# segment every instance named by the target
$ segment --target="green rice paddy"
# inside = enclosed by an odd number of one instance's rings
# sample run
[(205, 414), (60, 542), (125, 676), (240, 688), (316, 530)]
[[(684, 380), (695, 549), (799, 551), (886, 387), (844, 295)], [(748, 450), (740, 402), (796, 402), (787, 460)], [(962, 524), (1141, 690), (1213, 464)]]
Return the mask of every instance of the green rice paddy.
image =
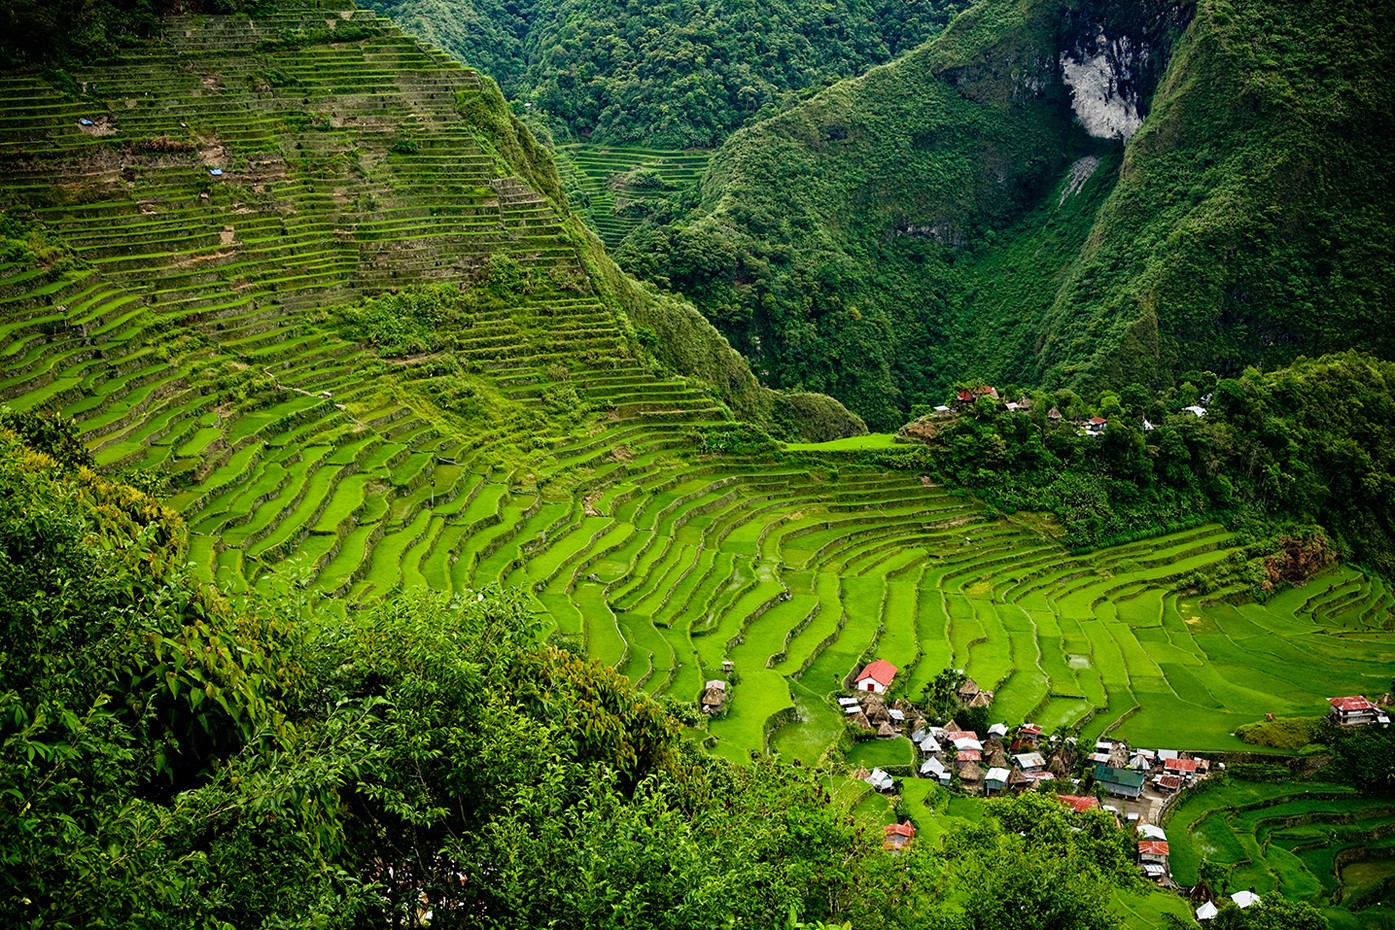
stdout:
[(574, 143), (557, 147), (557, 166), (574, 206), (585, 216), (608, 246), (613, 248), (647, 215), (676, 194), (696, 186), (712, 153), (700, 150), (684, 151), (659, 150), (628, 146), (592, 145), (588, 143)]
[(1220, 867), (1225, 875), (1219, 893), (1251, 888), (1261, 895), (1278, 894), (1291, 899), (1308, 901), (1323, 910), (1332, 928), (1395, 928), (1395, 828), (1395, 799), (1359, 795), (1346, 786), (1313, 782), (1267, 783), (1229, 779), (1188, 796), (1179, 803), (1166, 824), (1174, 876), (1182, 884), (1194, 884), (1203, 858)]
[[(1141, 745), (1194, 750), (1241, 748), (1233, 729), (1265, 716), (1314, 716), (1330, 694), (1385, 691), (1395, 662), (1391, 590), (1381, 581), (1341, 567), (1259, 605), (1224, 590), (1198, 597), (1188, 579), (1239, 550), (1226, 528), (1208, 525), (1078, 557), (1026, 522), (989, 516), (976, 502), (908, 475), (855, 464), (857, 450), (890, 446), (890, 436), (857, 437), (758, 460), (698, 455), (697, 430), (732, 416), (711, 394), (655, 364), (628, 334), (631, 326), (592, 292), (574, 233), (549, 202), (503, 171), (456, 109), (479, 92), (479, 77), (364, 12), (327, 7), (263, 20), (171, 17), (164, 41), (76, 74), (94, 96), (71, 99), (34, 74), (0, 76), (0, 194), (73, 249), (72, 261), (47, 268), (0, 265), (0, 399), (18, 408), (55, 407), (73, 416), (102, 465), (166, 478), (190, 528), (193, 571), (240, 592), (293, 576), (341, 607), (424, 586), (450, 593), (502, 582), (529, 590), (552, 635), (569, 638), (652, 694), (691, 701), (728, 660), (737, 668), (728, 715), (708, 725), (713, 750), (736, 760), (765, 749), (812, 766), (841, 758), (846, 724), (833, 698), (846, 675), (875, 655), (897, 664), (896, 694), (914, 696), (944, 667), (960, 667), (995, 694), (994, 717), (1078, 728), (1087, 741), (1107, 731)], [(488, 255), (508, 254), (539, 284), (529, 296), (475, 321), (457, 358), (377, 359), (328, 325), (328, 309), (365, 294), (471, 274)], [(1236, 880), (1320, 901), (1332, 898), (1332, 865), (1298, 826), (1280, 828), (1183, 806), (1175, 816), (1234, 862)], [(372, 26), (370, 38), (273, 52), (258, 46), (265, 36), (328, 21)], [(434, 387), (441, 365), (498, 406), (485, 421), (442, 400)], [(1390, 873), (1375, 859), (1347, 864), (1346, 893), (1376, 895)], [(907, 765), (908, 745), (876, 741), (852, 750), (852, 763)], [(588, 163), (577, 150), (575, 164), (699, 171), (662, 153)], [(142, 154), (128, 142), (165, 135), (194, 142), (191, 153)], [(854, 786), (849, 808), (875, 820), (891, 810)], [(77, 124), (105, 114), (116, 134), (97, 138)], [(1390, 823), (1390, 813), (1372, 808), (1351, 824)], [(977, 816), (954, 800), (938, 816)], [(549, 396), (575, 391), (563, 417)], [(415, 155), (391, 150), (403, 136), (417, 141)]]

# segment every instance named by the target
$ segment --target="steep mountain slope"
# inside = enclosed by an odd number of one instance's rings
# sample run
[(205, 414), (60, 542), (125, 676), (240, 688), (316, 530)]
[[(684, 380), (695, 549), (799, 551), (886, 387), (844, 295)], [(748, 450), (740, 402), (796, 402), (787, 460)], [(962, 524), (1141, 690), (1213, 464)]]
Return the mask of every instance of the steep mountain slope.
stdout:
[(1352, 346), (1391, 355), (1390, 228), (1395, 219), (1395, 160), (1384, 141), (1392, 135), (1392, 10), (1340, 0), (1318, 3), (1125, 3), (985, 0), (924, 48), (736, 135), (714, 159), (697, 212), (687, 220), (638, 230), (620, 251), (621, 261), (688, 294), (773, 383), (829, 391), (879, 426), (890, 425), (914, 402), (937, 401), (950, 382), (968, 376), (1080, 387), (1171, 384), (1181, 369), (1206, 368), (1231, 375), (1250, 363), (1281, 364), (1296, 356)]
[(347, 590), (369, 571), (373, 542), (427, 545), (480, 495), (493, 468), (519, 466), (533, 453), (608, 415), (615, 428), (728, 422), (733, 410), (748, 420), (842, 434), (859, 425), (828, 398), (774, 396), (691, 308), (647, 293), (622, 276), (560, 204), (547, 155), (511, 122), (495, 89), (442, 55), (427, 52), (368, 13), (335, 8), (286, 12), (269, 18), (167, 18), (163, 39), (68, 77), (84, 96), (66, 95), (35, 74), (3, 76), (4, 326), (0, 395), (17, 407), (58, 407), (78, 417), (100, 461), (170, 489), (200, 531), (198, 558), (209, 573), (248, 578), (292, 555), (326, 591)]
[(613, 0), (548, 0), (445, 2), (441, 0), (370, 0), (367, 5), (393, 18), (403, 28), (437, 44), (498, 80), (506, 93), (533, 108), (559, 133), (610, 145), (631, 142), (674, 148), (714, 146), (758, 112), (793, 100), (794, 95), (857, 74), (918, 45), (941, 29), (967, 0), (839, 0), (829, 3), (789, 0), (624, 3)]

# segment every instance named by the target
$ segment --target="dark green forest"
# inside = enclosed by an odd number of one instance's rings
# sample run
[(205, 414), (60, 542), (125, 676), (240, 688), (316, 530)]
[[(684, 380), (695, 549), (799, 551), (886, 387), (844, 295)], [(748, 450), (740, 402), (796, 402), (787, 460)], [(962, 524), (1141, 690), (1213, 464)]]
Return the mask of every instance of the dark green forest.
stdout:
[(938, 32), (966, 3), (962, 0), (847, 0), (820, 4), (797, 0), (622, 3), (609, 0), (563, 3), (552, 0), (474, 0), (466, 5), (436, 0), (371, 0), (366, 4), (495, 78), (509, 96), (541, 116), (559, 137), (613, 144), (634, 143), (675, 148), (716, 146), (742, 124), (795, 102), (801, 94), (856, 75), (909, 50)]
[[(1392, 156), (1392, 10), (1353, 2), (1231, 4), (1205, 0), (1196, 5), (982, 2), (929, 44), (734, 136), (714, 158), (694, 213), (633, 231), (617, 253), (623, 265), (691, 297), (772, 385), (824, 391), (844, 401), (875, 429), (893, 429), (910, 409), (965, 376), (1095, 391), (1136, 382), (1152, 390), (1175, 386), (1183, 369), (1203, 368), (1234, 377), (1250, 364), (1278, 367), (1298, 356), (1357, 347), (1388, 356), (1395, 166)], [(1139, 52), (1135, 66), (1166, 64), (1136, 86), (1142, 126), (1126, 143), (1088, 136), (1074, 116), (1058, 59), (1088, 46), (1094, 28), (1126, 37)]]
[(0, 66), (50, 64), (73, 60), (92, 60), (109, 56), (139, 39), (149, 37), (157, 31), (161, 15), (173, 12), (238, 13), (254, 14), (268, 12), (279, 5), (279, 0), (94, 0), (6, 0), (0, 7)]

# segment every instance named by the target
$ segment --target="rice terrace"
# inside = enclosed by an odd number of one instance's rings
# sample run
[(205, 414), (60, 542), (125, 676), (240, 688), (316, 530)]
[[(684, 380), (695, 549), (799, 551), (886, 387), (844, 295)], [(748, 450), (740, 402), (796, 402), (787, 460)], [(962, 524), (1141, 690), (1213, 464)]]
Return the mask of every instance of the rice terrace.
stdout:
[[(1237, 736), (1327, 715), (1334, 695), (1387, 695), (1395, 675), (1395, 591), (1383, 576), (1338, 560), (1261, 600), (1242, 571), (1254, 538), (1203, 515), (1097, 547), (1074, 545), (1046, 506), (1006, 511), (929, 468), (921, 443), (887, 434), (771, 438), (806, 402), (761, 388), (737, 355), (686, 304), (623, 276), (603, 251), (623, 238), (645, 199), (697, 185), (709, 153), (569, 143), (554, 156), (511, 119), (493, 83), (374, 13), (329, 0), (259, 16), (167, 15), (154, 37), (96, 64), (0, 73), (0, 193), (6, 246), (0, 266), (0, 400), (12, 415), (62, 413), (101, 472), (150, 492), (183, 517), (189, 572), (241, 605), (290, 594), (343, 623), (403, 594), (522, 591), (544, 639), (612, 667), (648, 696), (686, 707), (684, 738), (739, 767), (765, 756), (815, 772), (837, 807), (876, 831), (911, 819), (918, 844), (984, 818), (982, 802), (925, 777), (913, 720), (947, 673), (977, 683), (982, 717), (1022, 747), (1114, 745), (1168, 750), (1234, 770), (1158, 803), (1172, 854), (1166, 886), (1213, 885), (1218, 899), (1243, 889), (1314, 905), (1332, 927), (1395, 927), (1395, 801), (1314, 775), (1312, 739), (1285, 745)], [(1191, 924), (1199, 901), (1136, 887), (1115, 893), (1109, 911), (1135, 928)], [(875, 659), (891, 663), (889, 739), (847, 722), (867, 706), (852, 680)], [(561, 184), (587, 194), (598, 235), (567, 209)], [(894, 791), (869, 787), (867, 769), (891, 774)], [(695, 711), (714, 681), (722, 693), (705, 716)]]

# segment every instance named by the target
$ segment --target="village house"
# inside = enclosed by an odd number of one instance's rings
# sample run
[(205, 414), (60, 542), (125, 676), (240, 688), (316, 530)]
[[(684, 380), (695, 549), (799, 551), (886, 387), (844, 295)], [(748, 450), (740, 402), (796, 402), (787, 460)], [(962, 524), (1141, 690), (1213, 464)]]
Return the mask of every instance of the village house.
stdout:
[(1169, 851), (1169, 844), (1164, 840), (1158, 840), (1148, 839), (1138, 842), (1138, 853), (1139, 863), (1145, 876), (1154, 881), (1160, 881), (1166, 879), (1169, 873), (1168, 861)]
[(995, 723), (990, 726), (988, 730), (988, 736), (993, 737), (1002, 738), (1008, 736), (1009, 729), (1005, 723)]
[(710, 714), (716, 714), (723, 708), (726, 698), (726, 690), (727, 684), (724, 680), (714, 679), (706, 682), (700, 708), (703, 713)]
[(1137, 831), (1142, 839), (1151, 840), (1161, 840), (1165, 841), (1167, 838), (1165, 831), (1159, 826), (1153, 824), (1141, 823), (1137, 825)]
[(1252, 890), (1244, 890), (1233, 893), (1230, 898), (1239, 908), (1244, 909), (1261, 902), (1261, 897)]
[(1143, 774), (1131, 770), (1115, 768), (1107, 765), (1097, 764), (1094, 770), (1095, 781), (1111, 794), (1128, 798), (1137, 798), (1141, 795), (1144, 778)]
[(1007, 768), (993, 767), (988, 769), (984, 777), (984, 789), (986, 795), (1003, 792), (1006, 788), (1011, 774)]
[(1161, 774), (1154, 777), (1152, 781), (1155, 786), (1160, 792), (1171, 793), (1178, 791), (1182, 787), (1183, 781), (1182, 776), (1175, 774)]
[(1388, 725), (1389, 719), (1378, 706), (1361, 695), (1329, 698), (1331, 707), (1330, 716), (1333, 722), (1342, 726), (1367, 725), (1378, 723)]
[(1046, 759), (1039, 753), (1033, 752), (1013, 755), (1013, 763), (1026, 774), (1032, 774), (1044, 772), (1046, 768)]
[(885, 660), (879, 659), (868, 664), (857, 677), (854, 682), (854, 690), (882, 694), (886, 693), (892, 682), (897, 671), (896, 667)]
[(956, 394), (955, 400), (960, 405), (968, 405), (977, 401), (979, 397), (988, 396), (995, 401), (999, 400), (999, 394), (993, 386), (982, 385), (974, 388), (961, 390)]
[(984, 772), (978, 761), (974, 760), (959, 761), (957, 770), (960, 781), (966, 788), (975, 789), (980, 785), (983, 779)]
[(982, 742), (977, 739), (976, 734), (971, 731), (958, 731), (947, 734), (947, 738), (954, 746), (958, 750), (969, 750), (982, 751), (984, 747)]
[(1043, 777), (1048, 780), (1053, 777), (1048, 773), (1039, 773), (1030, 776), (1016, 768), (1012, 768), (1007, 783), (1008, 790), (1016, 792), (1030, 788), (1035, 784), (1037, 779)]
[(919, 769), (921, 777), (934, 778), (942, 786), (949, 786), (952, 779), (952, 774), (939, 759), (933, 757), (926, 760)]
[(1087, 810), (1094, 809), (1100, 807), (1098, 799), (1091, 796), (1058, 795), (1058, 800), (1065, 806), (1070, 808), (1077, 813), (1082, 813)]
[(1164, 773), (1177, 775), (1186, 781), (1191, 781), (1196, 779), (1203, 766), (1201, 760), (1176, 758), (1164, 761)]
[(1010, 764), (1004, 745), (1000, 739), (993, 737), (983, 742), (982, 749), (984, 760), (989, 767), (1009, 768)]
[(901, 850), (915, 837), (915, 828), (913, 824), (907, 822), (888, 825), (884, 826), (884, 833), (883, 848), (889, 850)]
[(1084, 434), (1095, 439), (1102, 436), (1107, 426), (1107, 421), (1104, 417), (1095, 416), (1086, 421), (1083, 427)]
[(879, 792), (886, 792), (894, 789), (894, 779), (880, 767), (875, 767), (870, 774), (866, 776), (863, 780)]

